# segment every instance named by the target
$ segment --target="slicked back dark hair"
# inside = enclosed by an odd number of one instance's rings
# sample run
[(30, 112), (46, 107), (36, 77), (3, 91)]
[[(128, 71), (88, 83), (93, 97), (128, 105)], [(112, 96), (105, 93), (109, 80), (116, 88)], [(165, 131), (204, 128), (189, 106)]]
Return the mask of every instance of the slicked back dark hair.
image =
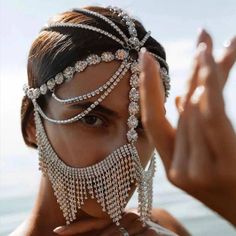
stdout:
[[(108, 51), (114, 52), (121, 47), (121, 45), (109, 38), (96, 32), (84, 29), (60, 27), (62, 28), (51, 28), (41, 31), (33, 43), (29, 52), (27, 68), (28, 78), (28, 84), (32, 87), (38, 87), (63, 70), (68, 66), (73, 65), (78, 60), (80, 60), (92, 53), (100, 54), (101, 52)], [(89, 15), (80, 13), (77, 9), (72, 9), (72, 10), (61, 13), (50, 19), (49, 22), (58, 23), (68, 22), (73, 23), (81, 23), (95, 26), (107, 31), (120, 38), (117, 32), (107, 23), (96, 17)], [(21, 128), (23, 137), (26, 144), (31, 147), (37, 148), (37, 144), (29, 138), (27, 130), (29, 127), (29, 122), (32, 122), (33, 106), (32, 102), (25, 96), (23, 97), (21, 111)], [(97, 12), (107, 17), (111, 20), (128, 36), (128, 32), (127, 27), (118, 16), (113, 14), (108, 8), (90, 6), (85, 9)], [(145, 44), (147, 50), (156, 54), (166, 60), (166, 56), (164, 48), (156, 40), (150, 37)], [(139, 39), (143, 38), (147, 32), (143, 26), (139, 21), (135, 20), (135, 24)], [(161, 66), (165, 67), (165, 65), (160, 62)]]

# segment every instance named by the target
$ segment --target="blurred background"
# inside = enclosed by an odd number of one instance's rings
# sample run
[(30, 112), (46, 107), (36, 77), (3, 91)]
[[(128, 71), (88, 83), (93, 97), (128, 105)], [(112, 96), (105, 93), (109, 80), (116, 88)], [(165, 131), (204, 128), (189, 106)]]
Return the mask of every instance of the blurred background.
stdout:
[[(170, 65), (172, 82), (172, 88), (170, 97), (167, 103), (167, 115), (174, 126), (178, 118), (174, 103), (174, 98), (185, 91), (187, 79), (195, 49), (198, 27), (204, 27), (210, 32), (214, 39), (214, 52), (217, 57), (221, 54), (224, 42), (236, 34), (236, 0), (204, 0), (192, 1), (182, 0), (176, 1), (142, 0), (110, 1), (102, 0), (98, 1), (82, 0), (36, 0), (32, 1), (26, 0), (11, 0), (5, 1), (1, 0), (0, 5), (0, 84), (0, 194), (0, 236), (6, 236), (25, 219), (33, 205), (35, 196), (37, 192), (40, 173), (37, 164), (37, 152), (29, 149), (24, 145), (20, 130), (20, 109), (21, 99), (23, 95), (22, 86), (27, 81), (26, 67), (27, 55), (32, 42), (37, 35), (40, 29), (50, 17), (57, 13), (75, 7), (90, 5), (106, 6), (110, 5), (124, 8), (143, 23), (147, 30), (151, 30), (153, 35), (165, 48), (167, 52), (167, 61)], [(236, 234), (232, 226), (197, 201), (173, 186), (166, 179), (162, 164), (159, 159), (158, 164), (158, 171), (155, 178), (154, 188), (154, 207), (161, 207), (172, 213), (195, 236), (205, 235), (210, 236), (232, 236)], [(236, 71), (234, 67), (224, 92), (226, 101), (228, 115), (236, 128), (236, 111), (235, 107), (236, 95)], [(136, 207), (136, 194), (128, 205)]]

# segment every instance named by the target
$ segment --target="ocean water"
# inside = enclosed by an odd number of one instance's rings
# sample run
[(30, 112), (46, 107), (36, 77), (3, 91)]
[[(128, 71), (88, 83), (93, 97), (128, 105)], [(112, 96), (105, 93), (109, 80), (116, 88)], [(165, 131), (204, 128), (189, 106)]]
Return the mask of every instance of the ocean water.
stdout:
[[(20, 157), (8, 159), (1, 167), (1, 184), (0, 207), (0, 236), (6, 236), (20, 224), (28, 215), (34, 203), (34, 200), (37, 192), (40, 174), (37, 164), (37, 153), (28, 150), (29, 153)], [(173, 215), (195, 236), (235, 236), (235, 229), (228, 223), (220, 217), (208, 209), (199, 202), (173, 186), (166, 179), (163, 167), (160, 161), (158, 159), (157, 168), (157, 172), (154, 181), (154, 207), (159, 207), (167, 210)], [(137, 194), (135, 193), (128, 205), (128, 207), (137, 207)]]

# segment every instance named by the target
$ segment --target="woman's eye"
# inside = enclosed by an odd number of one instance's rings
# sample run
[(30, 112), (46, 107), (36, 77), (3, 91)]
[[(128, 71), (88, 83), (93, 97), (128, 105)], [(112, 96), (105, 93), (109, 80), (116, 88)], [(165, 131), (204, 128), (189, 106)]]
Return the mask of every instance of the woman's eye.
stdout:
[(96, 116), (92, 115), (88, 115), (79, 120), (81, 121), (81, 122), (87, 125), (96, 127), (101, 126), (102, 126), (104, 122), (103, 121), (103, 120)]

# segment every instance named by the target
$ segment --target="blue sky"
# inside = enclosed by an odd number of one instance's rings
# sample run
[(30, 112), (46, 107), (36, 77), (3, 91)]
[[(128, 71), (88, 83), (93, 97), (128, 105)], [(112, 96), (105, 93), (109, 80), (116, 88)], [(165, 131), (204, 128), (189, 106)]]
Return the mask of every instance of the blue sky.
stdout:
[[(177, 1), (171, 0), (160, 1), (150, 0), (123, 1), (119, 0), (114, 1), (103, 0), (99, 1), (91, 0), (46, 0), (37, 0), (33, 1), (25, 0), (15, 0), (5, 1), (1, 0), (1, 6), (0, 10), (1, 16), (0, 42), (1, 90), (1, 130), (6, 130), (9, 119), (12, 120), (11, 132), (16, 132), (22, 145), (21, 135), (19, 135), (19, 113), (21, 96), (23, 95), (21, 88), (27, 77), (26, 70), (27, 55), (32, 42), (37, 35), (40, 29), (50, 17), (57, 13), (71, 8), (94, 4), (102, 6), (110, 5), (123, 7), (136, 17), (141, 20), (147, 29), (152, 31), (152, 35), (163, 44), (167, 52), (167, 61), (170, 65), (172, 82), (172, 88), (171, 95), (167, 103), (168, 116), (173, 123), (176, 123), (176, 111), (173, 105), (174, 97), (179, 94), (183, 93), (190, 68), (192, 57), (194, 53), (198, 27), (205, 27), (212, 35), (214, 39), (215, 49), (215, 54), (219, 56), (224, 41), (230, 39), (236, 32), (236, 4), (235, 0), (214, 0), (206, 1), (202, 0), (194, 1), (181, 0)], [(236, 80), (231, 78), (226, 90), (226, 96), (229, 112), (231, 117), (236, 118), (236, 113), (232, 101), (236, 100), (233, 90), (235, 87)], [(10, 136), (3, 139), (1, 134), (2, 143), (9, 142)], [(11, 100), (7, 99), (9, 92), (9, 87), (11, 87)], [(235, 78), (235, 68), (231, 76)]]

